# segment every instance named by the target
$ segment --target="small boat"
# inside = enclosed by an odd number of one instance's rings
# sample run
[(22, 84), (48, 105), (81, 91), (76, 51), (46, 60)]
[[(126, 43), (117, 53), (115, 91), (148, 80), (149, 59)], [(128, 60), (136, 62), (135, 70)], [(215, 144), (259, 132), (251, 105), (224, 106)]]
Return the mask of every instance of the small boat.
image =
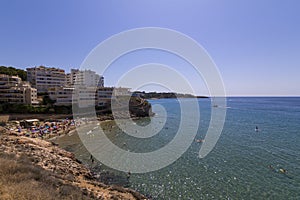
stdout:
[[(217, 104), (213, 104), (212, 107), (217, 108), (219, 106)], [(211, 102), (213, 103), (215, 101), (216, 97), (214, 97), (216, 96), (212, 97), (212, 101)]]

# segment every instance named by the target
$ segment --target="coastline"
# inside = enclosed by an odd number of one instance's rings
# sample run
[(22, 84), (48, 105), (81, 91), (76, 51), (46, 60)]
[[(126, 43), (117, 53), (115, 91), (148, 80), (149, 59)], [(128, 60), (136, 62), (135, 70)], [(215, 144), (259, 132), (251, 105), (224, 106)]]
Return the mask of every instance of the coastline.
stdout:
[[(1, 127), (0, 146), (1, 154), (13, 154), (18, 158), (25, 155), (30, 159), (33, 166), (38, 166), (49, 172), (53, 173), (56, 178), (63, 183), (79, 188), (83, 195), (87, 196), (90, 199), (146, 199), (145, 196), (131, 189), (113, 185), (106, 185), (98, 181), (97, 178), (92, 175), (91, 169), (84, 165), (71, 153), (59, 147), (51, 141), (56, 137), (62, 137), (68, 134), (73, 134), (76, 130), (75, 128), (59, 135), (54, 136), (46, 140), (44, 139), (28, 137), (16, 134), (16, 132), (8, 130), (7, 127)], [(109, 119), (103, 119), (101, 123), (106, 121)]]
[(0, 121), (9, 122), (7, 121), (20, 120), (33, 119), (46, 120), (64, 119), (65, 118), (71, 118), (74, 116), (71, 114), (24, 114), (17, 113), (13, 114), (0, 114)]

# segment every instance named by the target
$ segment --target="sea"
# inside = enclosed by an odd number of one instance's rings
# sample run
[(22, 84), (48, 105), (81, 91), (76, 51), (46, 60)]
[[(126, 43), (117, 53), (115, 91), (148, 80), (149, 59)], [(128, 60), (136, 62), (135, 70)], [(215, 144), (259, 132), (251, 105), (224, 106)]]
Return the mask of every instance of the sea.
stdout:
[[(79, 160), (92, 169), (94, 173), (98, 173), (104, 182), (108, 184), (116, 184), (131, 188), (143, 194), (152, 199), (251, 199), (300, 199), (300, 97), (228, 97), (225, 122), (221, 135), (213, 149), (206, 157), (200, 158), (199, 153), (202, 143), (198, 141), (204, 139), (210, 123), (212, 109), (219, 109), (213, 106), (209, 98), (197, 99), (200, 113), (199, 128), (195, 134), (195, 139), (181, 156), (170, 165), (154, 171), (143, 173), (127, 173), (110, 168), (99, 161), (91, 162), (90, 155), (76, 133), (61, 137), (55, 140), (61, 147), (74, 153)], [(153, 151), (168, 145), (174, 138), (177, 133), (182, 115), (181, 116), (180, 102), (176, 99), (149, 100), (153, 107), (157, 104), (164, 107), (168, 117), (163, 127), (155, 136), (145, 139), (139, 139), (129, 136), (112, 121), (101, 122), (101, 127), (105, 132), (106, 136), (116, 145), (129, 151), (144, 153), (149, 151)], [(150, 123), (153, 118), (143, 118), (134, 120), (137, 125), (144, 126)], [(190, 134), (188, 128), (184, 134)], [(160, 117), (158, 113), (153, 117)], [(189, 101), (189, 98), (182, 101)], [(97, 131), (90, 134), (97, 134)]]

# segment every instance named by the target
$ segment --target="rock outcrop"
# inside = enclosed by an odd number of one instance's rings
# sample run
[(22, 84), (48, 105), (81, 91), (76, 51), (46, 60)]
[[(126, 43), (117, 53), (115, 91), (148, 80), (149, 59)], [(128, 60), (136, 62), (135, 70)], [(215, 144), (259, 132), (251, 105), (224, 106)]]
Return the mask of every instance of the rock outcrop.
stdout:
[(145, 99), (136, 97), (132, 97), (129, 102), (129, 110), (131, 114), (132, 115), (136, 117), (148, 117), (153, 115), (152, 108), (151, 104)]
[(112, 104), (108, 107), (113, 110), (113, 117), (116, 118), (122, 118), (124, 119), (128, 118), (145, 117), (149, 117), (154, 115), (151, 104), (145, 99), (138, 97), (129, 97), (123, 96), (112, 100)]

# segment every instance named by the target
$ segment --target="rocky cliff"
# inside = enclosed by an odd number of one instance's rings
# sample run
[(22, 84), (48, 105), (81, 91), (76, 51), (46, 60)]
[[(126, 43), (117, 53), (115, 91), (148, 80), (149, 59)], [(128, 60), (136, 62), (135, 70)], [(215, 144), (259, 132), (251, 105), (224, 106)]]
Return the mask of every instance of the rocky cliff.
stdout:
[[(48, 177), (53, 177), (58, 184), (57, 189), (53, 190), (62, 192), (60, 187), (64, 186), (68, 186), (76, 188), (80, 191), (82, 196), (71, 196), (64, 190), (64, 199), (75, 199), (80, 197), (80, 199), (126, 199), (130, 200), (135, 199), (146, 199), (144, 196), (133, 190), (116, 186), (109, 186), (96, 181), (89, 170), (76, 159), (73, 154), (64, 150), (59, 148), (56, 144), (36, 138), (30, 138), (22, 136), (17, 136), (11, 133), (10, 134), (6, 132), (0, 136), (0, 144), (1, 160), (4, 155), (13, 155), (14, 159), (6, 162), (15, 162), (17, 165), (19, 158), (26, 156), (31, 163), (30, 165), (38, 167), (45, 171), (44, 175), (47, 171)], [(0, 199), (12, 199), (22, 197), (22, 193), (18, 196), (14, 196), (16, 192), (10, 192), (12, 187), (7, 187), (7, 189), (3, 189), (6, 183), (2, 183), (0, 179), (0, 188)], [(43, 197), (39, 198), (34, 198), (35, 196), (29, 198), (32, 199), (44, 199)], [(27, 188), (32, 188), (32, 184), (27, 184)], [(21, 176), (19, 181), (23, 181)], [(35, 178), (32, 182), (36, 182)], [(44, 195), (42, 191), (40, 195)], [(10, 176), (15, 176), (15, 173)], [(10, 180), (9, 176), (7, 180)]]

